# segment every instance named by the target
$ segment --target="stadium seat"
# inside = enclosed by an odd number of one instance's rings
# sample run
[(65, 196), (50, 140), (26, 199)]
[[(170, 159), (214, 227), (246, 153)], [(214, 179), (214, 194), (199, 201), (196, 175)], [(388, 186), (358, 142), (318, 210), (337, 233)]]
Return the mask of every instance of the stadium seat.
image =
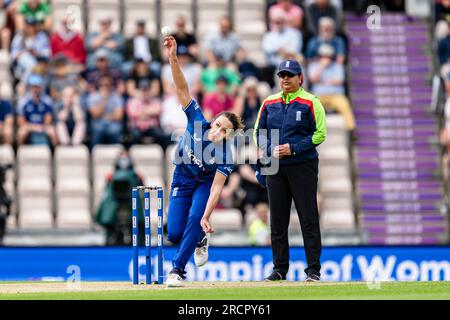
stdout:
[(19, 210), (18, 218), (20, 227), (25, 229), (38, 228), (53, 228), (53, 204), (52, 197), (53, 193), (52, 186), (51, 156), (50, 149), (46, 146), (21, 146), (18, 151), (17, 157), (18, 167), (18, 188)]
[(338, 230), (340, 229), (351, 230), (355, 229), (355, 217), (352, 210), (338, 209), (334, 209), (332, 210), (323, 210), (320, 215), (321, 222), (321, 226), (322, 230)]
[(155, 143), (151, 145), (135, 145), (130, 148), (130, 156), (135, 166), (136, 171), (142, 176), (146, 185), (155, 186), (160, 186), (164, 187), (164, 153), (161, 147)]
[(89, 172), (89, 153), (87, 147), (83, 146), (71, 147), (65, 147), (59, 146), (55, 152), (56, 178), (57, 211), (56, 222), (57, 228), (83, 228), (87, 229), (91, 227), (90, 193)]
[(146, 25), (148, 34), (152, 36), (158, 35), (157, 26), (157, 17), (158, 13), (157, 11), (156, 0), (126, 0), (125, 4), (124, 37), (131, 37), (135, 29), (136, 20), (143, 19), (148, 22)]
[(106, 184), (106, 179), (108, 174), (113, 172), (114, 167), (114, 163), (120, 153), (123, 149), (123, 145), (98, 145), (93, 148), (92, 153), (92, 176), (93, 182), (94, 204), (94, 211), (95, 211), (99, 203), (101, 196)]
[(242, 216), (240, 211), (236, 209), (215, 209), (211, 217), (210, 221), (213, 227), (220, 231), (224, 230), (229, 231), (240, 231), (242, 228)]
[(217, 30), (218, 26), (218, 20), (223, 16), (230, 15), (229, 6), (229, 0), (197, 0), (197, 8), (196, 6), (197, 14), (197, 34), (202, 40), (206, 33), (212, 30)]

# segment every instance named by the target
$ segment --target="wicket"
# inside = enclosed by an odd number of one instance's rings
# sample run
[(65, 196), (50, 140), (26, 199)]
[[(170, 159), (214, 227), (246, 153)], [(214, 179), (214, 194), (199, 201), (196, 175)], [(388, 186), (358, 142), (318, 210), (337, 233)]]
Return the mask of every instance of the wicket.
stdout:
[(133, 284), (135, 285), (139, 284), (139, 225), (139, 213), (138, 202), (140, 191), (144, 191), (144, 206), (145, 250), (146, 272), (146, 284), (148, 285), (152, 283), (152, 276), (151, 269), (152, 265), (151, 258), (151, 234), (150, 203), (150, 191), (157, 191), (158, 207), (157, 231), (158, 229), (157, 242), (158, 255), (157, 272), (158, 277), (157, 284), (164, 284), (163, 275), (163, 212), (164, 208), (163, 203), (163, 190), (161, 187), (139, 186), (132, 189), (132, 235), (133, 257)]

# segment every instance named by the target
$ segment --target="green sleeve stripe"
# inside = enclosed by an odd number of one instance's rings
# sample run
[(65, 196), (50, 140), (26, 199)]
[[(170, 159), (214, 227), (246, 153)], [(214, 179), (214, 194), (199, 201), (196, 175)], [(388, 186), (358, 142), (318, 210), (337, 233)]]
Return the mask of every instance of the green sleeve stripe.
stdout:
[(316, 98), (314, 99), (313, 100), (313, 104), (314, 112), (316, 123), (316, 130), (313, 135), (312, 137), (312, 141), (315, 145), (319, 145), (320, 144), (325, 140), (327, 133), (326, 120), (325, 111), (320, 101)]

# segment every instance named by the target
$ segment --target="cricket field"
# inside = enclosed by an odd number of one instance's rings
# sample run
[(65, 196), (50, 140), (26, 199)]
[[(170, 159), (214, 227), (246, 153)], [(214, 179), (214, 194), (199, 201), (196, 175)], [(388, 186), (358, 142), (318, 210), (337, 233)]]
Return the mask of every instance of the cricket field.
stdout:
[(263, 282), (188, 282), (184, 288), (168, 288), (156, 285), (138, 285), (134, 286), (128, 282), (84, 282), (76, 283), (54, 282), (0, 282), (0, 300), (154, 300), (318, 300), (322, 299), (353, 300), (407, 300), (411, 299), (428, 300), (450, 300), (450, 282), (380, 282), (376, 283), (356, 282), (346, 282), (334, 283), (326, 282), (316, 283), (282, 282), (271, 283)]

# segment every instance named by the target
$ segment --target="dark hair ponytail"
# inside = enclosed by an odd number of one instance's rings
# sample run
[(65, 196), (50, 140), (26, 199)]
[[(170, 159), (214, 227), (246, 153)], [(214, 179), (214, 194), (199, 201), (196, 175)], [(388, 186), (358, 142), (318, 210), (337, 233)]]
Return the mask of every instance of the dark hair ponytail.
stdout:
[(220, 113), (216, 118), (216, 119), (221, 116), (223, 116), (225, 117), (231, 122), (233, 126), (233, 130), (245, 129), (245, 126), (241, 117), (234, 113), (225, 111), (225, 112)]

